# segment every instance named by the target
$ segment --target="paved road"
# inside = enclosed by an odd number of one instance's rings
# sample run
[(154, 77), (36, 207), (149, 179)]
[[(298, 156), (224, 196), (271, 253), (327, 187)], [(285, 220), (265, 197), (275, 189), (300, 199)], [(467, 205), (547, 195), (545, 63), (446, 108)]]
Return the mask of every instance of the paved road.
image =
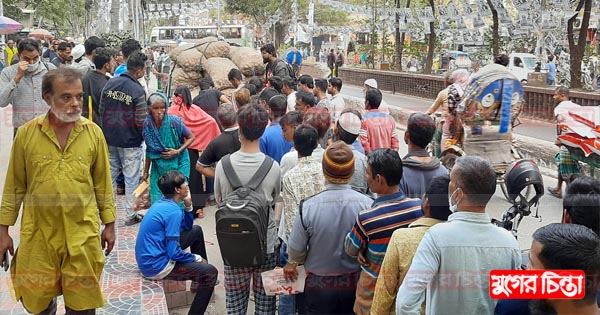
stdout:
[[(522, 124), (514, 129), (516, 134), (527, 136), (545, 141), (554, 142), (556, 137), (556, 129), (555, 124), (545, 122), (541, 122), (527, 119), (522, 119)], [(390, 92), (383, 91), (383, 98), (390, 106), (403, 108), (418, 111), (426, 111), (433, 102), (433, 100), (421, 98), (398, 94), (394, 94)], [(362, 87), (350, 85), (343, 85), (342, 90), (342, 95), (364, 99)]]

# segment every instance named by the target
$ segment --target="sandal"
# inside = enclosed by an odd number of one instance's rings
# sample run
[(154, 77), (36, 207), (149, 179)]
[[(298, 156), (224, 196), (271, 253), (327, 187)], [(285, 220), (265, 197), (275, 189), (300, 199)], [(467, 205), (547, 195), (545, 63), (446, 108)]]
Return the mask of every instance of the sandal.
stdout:
[(556, 191), (556, 190), (550, 187), (547, 187), (547, 190), (549, 194), (556, 198), (560, 199), (562, 198), (562, 194), (557, 192)]
[(204, 218), (204, 213), (203, 209), (199, 209), (194, 213), (196, 213), (196, 217), (201, 219)]

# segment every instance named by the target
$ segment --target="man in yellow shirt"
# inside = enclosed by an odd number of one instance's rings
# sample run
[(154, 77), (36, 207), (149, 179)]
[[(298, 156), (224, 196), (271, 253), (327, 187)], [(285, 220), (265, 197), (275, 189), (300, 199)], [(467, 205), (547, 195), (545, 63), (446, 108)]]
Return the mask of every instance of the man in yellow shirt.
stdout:
[[(50, 109), (47, 114), (35, 118), (18, 129), (13, 145), (0, 210), (0, 258), (7, 251), (14, 256), (11, 267), (11, 274), (16, 298), (22, 302), (26, 310), (32, 313), (56, 314), (56, 296), (63, 295), (68, 314), (95, 314), (95, 308), (103, 307), (104, 301), (100, 287), (100, 276), (105, 261), (102, 248), (108, 256), (115, 243), (114, 225), (116, 211), (112, 189), (107, 145), (101, 129), (95, 124), (81, 116), (83, 91), (80, 71), (67, 67), (48, 72), (42, 81), (42, 94)], [(15, 252), (8, 228), (16, 223), (21, 206), (23, 206), (19, 249)], [(105, 225), (101, 234), (100, 218)]]
[(18, 51), (13, 40), (9, 40), (7, 43), (7, 47), (5, 47), (3, 52), (4, 56), (5, 67), (7, 67), (13, 64), (12, 62), (15, 55), (17, 55)]

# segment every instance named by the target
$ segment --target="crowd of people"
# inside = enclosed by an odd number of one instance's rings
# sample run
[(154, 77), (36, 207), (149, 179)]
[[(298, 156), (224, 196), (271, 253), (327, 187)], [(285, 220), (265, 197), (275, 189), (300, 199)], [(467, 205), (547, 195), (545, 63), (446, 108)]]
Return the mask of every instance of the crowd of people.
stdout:
[[(66, 42), (56, 45), (57, 56), (47, 62), (38, 41), (26, 38), (18, 43), (17, 62), (0, 73), (0, 107), (12, 104), (15, 136), (0, 209), (0, 255), (9, 252), (13, 257), (11, 270), (16, 296), (31, 314), (55, 314), (57, 295), (63, 295), (68, 313), (92, 314), (104, 304), (99, 282), (105, 259), (115, 244), (114, 225), (118, 218), (127, 226), (140, 224), (134, 252), (140, 273), (147, 279), (191, 280), (195, 296), (189, 314), (205, 314), (220, 271), (208, 262), (203, 230), (193, 218), (202, 218), (211, 193), (217, 203), (217, 236), (225, 265), (223, 269), (227, 314), (247, 314), (250, 291), (254, 292), (255, 314), (536, 314), (550, 310), (558, 314), (598, 314), (597, 296), (600, 283), (600, 181), (588, 176), (568, 177), (562, 222), (542, 227), (534, 233), (529, 267), (533, 269), (584, 269), (586, 294), (584, 300), (498, 301), (489, 296), (489, 271), (521, 268), (521, 251), (512, 233), (492, 224), (486, 209), (496, 189), (496, 174), (490, 162), (476, 156), (459, 157), (450, 172), (425, 150), (435, 134), (435, 122), (429, 115), (441, 106), (452, 116), (470, 76), (455, 70), (452, 84), (428, 112), (411, 114), (403, 139), (409, 154), (399, 156), (400, 136), (374, 79), (365, 80), (364, 107), (352, 108), (341, 95), (343, 83), (339, 77), (319, 78), (293, 73), (278, 56), (273, 44), (260, 47), (267, 74), (245, 80), (238, 69), (227, 75), (235, 90), (230, 97), (215, 89), (210, 77), (199, 80), (200, 93), (193, 97), (188, 86), (177, 87), (172, 95), (149, 91), (145, 78), (148, 58), (137, 40), (126, 40), (117, 53), (95, 36), (85, 40), (80, 62), (69, 61), (77, 49)], [(303, 294), (267, 296), (260, 273), (280, 267), (288, 282), (299, 278), (299, 265), (307, 272)], [(134, 210), (133, 192), (143, 181), (149, 184), (151, 206), (144, 216)], [(124, 177), (125, 217), (116, 218), (116, 191), (120, 174)], [(19, 249), (17, 254), (7, 227), (15, 224), (23, 206)], [(234, 210), (252, 206), (256, 216), (237, 218)], [(243, 224), (256, 224), (244, 231), (237, 229)], [(48, 275), (45, 283), (40, 284), (38, 274)]]

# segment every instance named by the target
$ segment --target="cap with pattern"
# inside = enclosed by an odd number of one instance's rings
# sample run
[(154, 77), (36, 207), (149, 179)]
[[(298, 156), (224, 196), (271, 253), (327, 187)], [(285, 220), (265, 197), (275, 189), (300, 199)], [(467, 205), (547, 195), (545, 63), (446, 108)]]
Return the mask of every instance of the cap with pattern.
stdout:
[(328, 182), (336, 184), (346, 184), (350, 182), (354, 172), (354, 154), (347, 144), (342, 141), (338, 141), (328, 146), (323, 156), (322, 165), (324, 176)]
[(341, 114), (337, 122), (338, 122), (340, 128), (341, 128), (345, 131), (353, 135), (358, 135), (361, 127), (361, 121), (359, 117), (355, 114), (351, 112), (346, 112)]
[(377, 81), (374, 79), (367, 79), (366, 81), (365, 79), (364, 85), (371, 86), (369, 87), (373, 88), (377, 89), (378, 87)]

